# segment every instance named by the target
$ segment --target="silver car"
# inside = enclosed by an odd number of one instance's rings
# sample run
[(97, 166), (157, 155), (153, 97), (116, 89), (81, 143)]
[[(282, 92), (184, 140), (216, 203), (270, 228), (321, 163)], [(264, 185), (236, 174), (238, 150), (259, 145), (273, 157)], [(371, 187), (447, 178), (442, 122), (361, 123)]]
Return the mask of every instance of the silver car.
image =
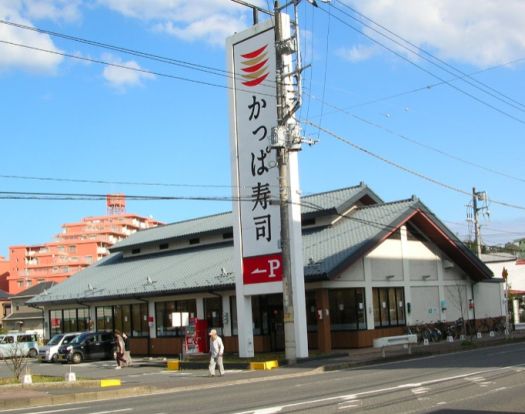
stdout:
[(46, 345), (40, 347), (38, 355), (38, 359), (43, 362), (56, 362), (58, 359), (58, 350), (61, 345), (66, 345), (70, 343), (74, 338), (81, 334), (81, 332), (71, 332), (73, 333), (56, 334), (50, 339)]

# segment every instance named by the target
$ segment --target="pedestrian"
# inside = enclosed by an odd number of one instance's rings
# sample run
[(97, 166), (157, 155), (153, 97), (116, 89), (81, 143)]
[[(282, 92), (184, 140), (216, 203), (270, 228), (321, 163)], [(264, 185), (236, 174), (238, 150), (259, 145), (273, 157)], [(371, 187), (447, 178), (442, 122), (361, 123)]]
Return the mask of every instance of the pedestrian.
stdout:
[(224, 351), (224, 347), (222, 339), (218, 335), (216, 329), (211, 329), (209, 334), (210, 338), (210, 357), (209, 372), (211, 377), (215, 376), (215, 368), (217, 364), (219, 368), (219, 374), (220, 376), (224, 375), (223, 356)]
[(130, 353), (130, 349), (129, 338), (125, 332), (122, 332), (122, 337), (124, 341), (125, 350), (124, 357), (124, 358), (126, 362), (125, 366), (129, 367), (130, 366), (132, 365), (132, 359)]
[(114, 369), (121, 369), (121, 367), (126, 365), (126, 361), (124, 357), (125, 351), (125, 345), (124, 340), (119, 331), (117, 329), (114, 333), (115, 342), (116, 346), (116, 359), (117, 367)]

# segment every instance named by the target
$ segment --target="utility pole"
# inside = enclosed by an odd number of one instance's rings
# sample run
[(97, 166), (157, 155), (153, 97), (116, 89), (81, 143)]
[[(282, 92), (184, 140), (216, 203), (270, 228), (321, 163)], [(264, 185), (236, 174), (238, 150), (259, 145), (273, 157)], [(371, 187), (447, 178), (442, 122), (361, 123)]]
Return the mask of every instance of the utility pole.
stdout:
[(282, 263), (283, 285), (283, 316), (285, 343), (285, 357), (289, 365), (296, 363), (296, 353), (294, 315), (293, 290), (291, 280), (291, 256), (289, 226), (289, 182), (288, 171), (289, 159), (288, 138), (286, 128), (286, 99), (284, 95), (283, 80), (283, 72), (282, 45), (284, 40), (282, 36), (281, 18), (279, 1), (276, 0), (274, 4), (275, 32), (275, 39), (277, 51), (276, 56), (276, 61), (277, 71), (276, 76), (277, 98), (277, 118), (278, 122), (276, 130), (276, 134), (281, 135), (281, 141), (283, 145), (277, 147), (277, 161), (279, 172), (280, 211), (281, 221), (281, 241)]
[(475, 186), (472, 190), (473, 219), (474, 225), (474, 237), (476, 248), (476, 253), (479, 258), (481, 254), (481, 244), (480, 229), (479, 218), (478, 213), (483, 210), (487, 210), (488, 215), (488, 207), (485, 205), (481, 207), (478, 207), (478, 201), (485, 201), (486, 203), (487, 197), (486, 192), (476, 192)]

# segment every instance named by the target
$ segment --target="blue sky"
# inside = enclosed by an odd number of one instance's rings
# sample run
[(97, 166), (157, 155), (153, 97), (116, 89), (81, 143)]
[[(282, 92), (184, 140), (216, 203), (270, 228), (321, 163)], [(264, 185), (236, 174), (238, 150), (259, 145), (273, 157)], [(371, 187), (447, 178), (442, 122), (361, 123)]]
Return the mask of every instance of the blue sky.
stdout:
[[(490, 219), (482, 219), (482, 237), (488, 243), (499, 243), (525, 236), (525, 207), (522, 145), (525, 129), (525, 3), (521, 1), (471, 0), (337, 1), (327, 4), (318, 0), (319, 9), (304, 1), (300, 4), (301, 44), (305, 64), (311, 65), (303, 72), (304, 102), (299, 115), (306, 135), (320, 140), (316, 146), (305, 146), (300, 155), (301, 184), (304, 195), (365, 182), (387, 202), (417, 196), (463, 239), (469, 233), (466, 218), (471, 188), (488, 191)], [(103, 194), (117, 192), (140, 196), (227, 197), (231, 194), (227, 86), (225, 38), (251, 25), (251, 11), (228, 0), (87, 0), (7, 0), (0, 2), (0, 42), (1, 137), (0, 192), (22, 192)], [(17, 200), (9, 198), (0, 201), (0, 255), (7, 255), (9, 245), (44, 243), (60, 231), (60, 224), (105, 213), (105, 201), (63, 201)], [(201, 200), (157, 201), (128, 201), (127, 211), (171, 222), (232, 209), (230, 202)], [(185, 67), (144, 58), (10, 25), (5, 21), (187, 62)], [(375, 32), (400, 36), (431, 54), (415, 56), (400, 38), (394, 43)], [(355, 149), (350, 142), (396, 164), (440, 183), (433, 183)], [(342, 142), (308, 125), (307, 120), (346, 140)], [(46, 180), (41, 178), (101, 181), (105, 183)], [(122, 184), (118, 182), (150, 183), (159, 185)], [(201, 72), (192, 65), (206, 66)]]

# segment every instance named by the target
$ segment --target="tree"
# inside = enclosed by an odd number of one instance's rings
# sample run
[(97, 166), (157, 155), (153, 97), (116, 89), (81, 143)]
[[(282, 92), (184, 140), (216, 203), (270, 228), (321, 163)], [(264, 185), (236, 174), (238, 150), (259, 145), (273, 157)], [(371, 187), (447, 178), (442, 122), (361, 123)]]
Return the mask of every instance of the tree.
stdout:
[(9, 368), (13, 375), (13, 378), (19, 381), (21, 377), (22, 373), (27, 366), (28, 361), (28, 357), (27, 350), (23, 343), (17, 342), (8, 345), (0, 355), (1, 358), (3, 358), (6, 365)]

